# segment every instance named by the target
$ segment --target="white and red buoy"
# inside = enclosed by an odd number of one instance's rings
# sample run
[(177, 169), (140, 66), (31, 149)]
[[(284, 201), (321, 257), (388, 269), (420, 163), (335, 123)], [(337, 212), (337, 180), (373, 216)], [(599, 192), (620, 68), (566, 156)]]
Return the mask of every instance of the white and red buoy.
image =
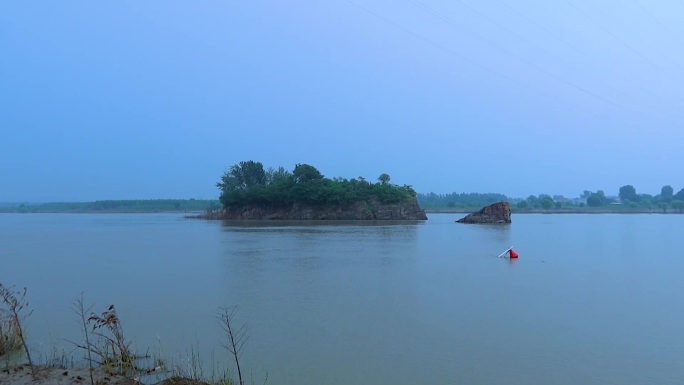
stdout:
[(516, 259), (520, 256), (519, 255), (512, 247), (510, 247), (498, 256), (498, 258), (505, 257), (507, 253), (509, 255), (507, 256), (511, 259)]

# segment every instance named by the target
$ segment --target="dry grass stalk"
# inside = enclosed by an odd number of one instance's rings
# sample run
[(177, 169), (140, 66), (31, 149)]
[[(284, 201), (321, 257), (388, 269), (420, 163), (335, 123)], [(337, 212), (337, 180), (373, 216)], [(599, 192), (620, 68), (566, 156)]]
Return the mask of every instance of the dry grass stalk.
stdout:
[[(34, 377), (36, 372), (31, 358), (28, 346), (24, 337), (23, 329), (21, 323), (23, 317), (22, 312), (28, 305), (25, 299), (27, 289), (25, 288), (21, 291), (15, 291), (13, 287), (8, 287), (0, 283), (0, 299), (7, 308), (6, 310), (10, 320), (8, 324), (11, 324), (13, 328), (15, 336), (18, 337), (24, 349), (32, 374)], [(26, 316), (30, 315), (30, 311)]]
[(88, 360), (90, 381), (91, 385), (95, 384), (93, 373), (92, 344), (91, 346), (89, 327), (88, 329), (86, 314), (91, 311), (92, 307), (90, 305), (87, 309), (84, 304), (83, 294), (73, 303), (73, 311), (77, 314), (79, 323), (83, 330), (84, 336), (85, 347), (83, 347), (86, 352)]
[(115, 309), (114, 305), (110, 305), (108, 309), (100, 315), (92, 314), (87, 320), (88, 324), (93, 324), (92, 333), (103, 341), (103, 345), (99, 347), (91, 344), (89, 347), (90, 351), (98, 355), (101, 359), (101, 364), (106, 367), (111, 366), (118, 369), (123, 373), (129, 373), (135, 371), (135, 362), (137, 358), (131, 351), (124, 337), (123, 330)]
[(219, 317), (222, 327), (227, 334), (228, 338), (228, 344), (225, 346), (229, 353), (233, 356), (238, 374), (239, 385), (244, 385), (239, 361), (239, 357), (247, 339), (247, 334), (246, 336), (247, 329), (246, 324), (236, 328), (234, 324), (234, 318), (237, 307), (233, 307), (232, 309), (222, 308)]
[(13, 352), (22, 348), (21, 340), (19, 334), (19, 330), (17, 324), (11, 316), (9, 311), (5, 309), (0, 309), (0, 356)]

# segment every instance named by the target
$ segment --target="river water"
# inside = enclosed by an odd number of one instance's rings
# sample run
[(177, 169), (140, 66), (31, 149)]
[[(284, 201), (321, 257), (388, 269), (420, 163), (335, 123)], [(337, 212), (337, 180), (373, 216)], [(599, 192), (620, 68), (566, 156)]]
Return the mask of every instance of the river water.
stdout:
[[(215, 316), (220, 308), (237, 306), (234, 323), (247, 326), (248, 338), (241, 361), (248, 382), (279, 384), (385, 384), (630, 385), (684, 383), (684, 261), (682, 250), (684, 215), (514, 215), (512, 225), (465, 225), (454, 223), (463, 214), (431, 214), (426, 222), (384, 223), (237, 223), (185, 219), (181, 214), (0, 214), (0, 282), (27, 288), (32, 314), (27, 321), (30, 342), (37, 355), (47, 357), (55, 350), (70, 352), (81, 337), (71, 303), (82, 294), (98, 313), (115, 303), (128, 339), (137, 350), (163, 356), (175, 365), (188, 367), (194, 351), (201, 355), (206, 375), (225, 366), (224, 335)], [(516, 262), (496, 256), (511, 245), (521, 254)]]

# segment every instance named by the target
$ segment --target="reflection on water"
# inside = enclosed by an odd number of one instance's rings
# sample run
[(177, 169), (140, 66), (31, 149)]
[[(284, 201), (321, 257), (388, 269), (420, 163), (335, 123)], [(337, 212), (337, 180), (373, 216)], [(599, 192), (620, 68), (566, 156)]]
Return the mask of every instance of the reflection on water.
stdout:
[(482, 233), (486, 237), (490, 239), (493, 243), (500, 244), (511, 244), (511, 224), (478, 224), (476, 225), (469, 225), (473, 227), (472, 231)]
[[(331, 222), (295, 221), (279, 222), (275, 226), (270, 222), (254, 222), (245, 224), (224, 222), (222, 229), (227, 236), (223, 239), (225, 261), (229, 275), (236, 270), (236, 266), (229, 266), (234, 262), (244, 269), (263, 270), (266, 263), (270, 269), (281, 265), (306, 269), (316, 269), (320, 267), (319, 259), (325, 259), (327, 264), (345, 264), (360, 257), (367, 260), (387, 265), (408, 255), (414, 250), (417, 231), (422, 222), (412, 221), (399, 221), (388, 223), (378, 222), (368, 223), (356, 221), (337, 221)], [(247, 273), (241, 269), (239, 273)]]
[[(460, 215), (438, 214), (423, 222), (229, 222), (185, 220), (176, 215), (0, 215), (0, 281), (27, 287), (34, 312), (29, 321), (31, 342), (40, 349), (51, 346), (51, 341), (79, 340), (80, 332), (69, 306), (83, 291), (99, 312), (114, 302), (128, 335), (143, 352), (149, 348), (184, 363), (182, 354), (196, 344), (207, 362), (228, 362), (221, 342), (222, 331), (213, 317), (219, 307), (239, 305), (238, 321), (249, 326), (249, 339), (242, 361), (256, 384), (266, 380), (279, 384), (454, 384), (637, 385), (646, 384), (679, 385), (684, 377), (682, 330), (684, 311), (677, 306), (684, 288), (684, 260), (679, 255), (684, 215), (518, 215), (512, 225), (468, 225), (454, 223)], [(511, 245), (520, 253), (519, 261), (496, 257)]]
[(220, 223), (225, 227), (235, 229), (262, 228), (282, 228), (294, 230), (303, 229), (307, 229), (311, 230), (329, 227), (391, 227), (413, 225), (424, 225), (425, 221), (400, 220), (394, 221), (356, 221), (334, 220), (319, 221), (307, 220), (273, 220), (269, 221), (255, 220), (235, 221), (227, 220)]

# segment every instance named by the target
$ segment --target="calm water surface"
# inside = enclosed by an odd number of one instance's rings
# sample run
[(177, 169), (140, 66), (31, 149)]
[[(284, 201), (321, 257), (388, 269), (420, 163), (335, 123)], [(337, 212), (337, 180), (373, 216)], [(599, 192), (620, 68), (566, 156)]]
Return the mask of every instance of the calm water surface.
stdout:
[[(241, 363), (256, 383), (262, 383), (267, 373), (269, 384), (505, 384), (509, 385), (684, 384), (684, 256), (682, 250), (683, 215), (516, 215), (511, 226), (460, 225), (453, 222), (463, 215), (432, 214), (427, 222), (394, 224), (300, 223), (238, 224), (185, 219), (178, 214), (24, 214), (1, 214), (0, 219), (0, 282), (28, 287), (32, 314), (28, 327), (32, 345), (44, 354), (55, 346), (72, 349), (66, 341), (81, 338), (71, 305), (81, 293), (100, 311), (115, 303), (126, 332), (139, 350), (159, 353), (181, 364), (197, 348), (208, 363), (223, 360), (222, 333), (214, 315), (221, 306), (239, 306), (236, 321), (248, 325), (249, 340)], [(495, 257), (512, 244), (521, 255), (516, 263)]]

